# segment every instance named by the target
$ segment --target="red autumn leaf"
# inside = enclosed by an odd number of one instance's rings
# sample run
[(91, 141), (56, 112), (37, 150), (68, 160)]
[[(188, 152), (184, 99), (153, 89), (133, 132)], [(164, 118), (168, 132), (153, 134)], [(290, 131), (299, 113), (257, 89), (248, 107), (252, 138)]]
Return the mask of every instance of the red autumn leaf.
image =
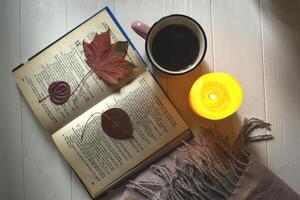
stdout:
[(105, 52), (110, 49), (111, 43), (110, 39), (110, 35), (109, 30), (101, 34), (96, 34), (94, 37), (93, 41), (89, 44), (84, 41), (83, 42), (83, 46), (84, 52), (86, 59), (87, 64), (92, 68), (94, 68), (91, 66), (95, 66), (103, 54)]
[(48, 92), (50, 97), (50, 99), (54, 104), (61, 105), (65, 103), (69, 98), (70, 97), (71, 89), (68, 83), (63, 81), (55, 81), (50, 84), (48, 88)]
[(119, 41), (113, 44), (110, 43), (110, 30), (100, 34), (96, 34), (94, 38), (90, 44), (83, 42), (83, 47), (87, 65), (92, 68), (98, 76), (98, 77), (102, 79), (106, 82), (114, 85), (118, 84), (121, 79), (125, 77), (129, 74), (130, 70), (134, 65), (124, 59), (126, 55), (128, 47), (128, 43), (123, 41)]

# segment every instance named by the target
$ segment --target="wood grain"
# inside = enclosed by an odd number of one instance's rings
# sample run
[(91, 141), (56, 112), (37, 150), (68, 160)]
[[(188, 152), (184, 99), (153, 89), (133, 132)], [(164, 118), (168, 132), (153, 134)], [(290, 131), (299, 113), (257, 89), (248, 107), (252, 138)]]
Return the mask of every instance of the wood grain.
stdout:
[[(25, 191), (24, 195), (24, 199), (36, 200), (45, 199), (43, 200), (64, 199), (70, 199), (71, 195), (71, 187), (70, 181), (71, 179), (69, 166), (60, 155), (55, 146), (49, 133), (44, 129), (41, 126), (27, 104), (23, 99), (21, 112), (22, 120), (23, 143), (24, 187)], [(21, 45), (20, 49), (21, 55), (21, 60), (24, 61), (39, 51), (58, 38), (66, 32), (66, 5), (64, 1), (57, 0), (49, 1), (25, 0), (21, 2), (20, 18), (21, 27), (20, 31), (21, 37)]]
[(22, 121), (21, 110), (22, 106), (21, 101), (21, 96), (17, 89), (14, 81), (11, 77), (11, 70), (20, 63), (20, 35), (19, 0), (6, 0), (1, 2), (0, 11), (0, 36), (1, 34), (0, 43), (0, 86), (1, 98), (0, 111), (1, 113), (0, 118), (1, 136), (0, 143), (0, 199), (24, 199), (23, 197), (25, 190), (23, 182), (23, 145), (22, 141), (23, 137), (22, 132)]
[[(74, 0), (69, 0), (67, 1), (66, 14), (66, 27), (67, 31), (69, 31), (80, 24), (88, 18), (104, 7), (107, 6), (114, 12), (114, 1), (108, 0), (104, 1), (92, 0), (88, 1)], [(81, 200), (90, 199), (90, 197), (78, 178), (71, 168), (70, 167), (71, 181), (71, 198), (69, 199), (76, 200)], [(110, 196), (106, 198), (108, 198), (112, 199), (114, 197)], [(117, 199), (118, 195), (115, 199)]]
[[(136, 20), (142, 21), (150, 26), (155, 22), (160, 19), (163, 15), (163, 6), (162, 1), (158, 0), (149, 1), (145, 0), (140, 0), (133, 3), (129, 0), (125, 0), (123, 1), (116, 1), (115, 6), (115, 14), (117, 18), (123, 26), (125, 31), (128, 35), (147, 64), (151, 71), (155, 73), (158, 80), (163, 88), (167, 87), (166, 86), (166, 80), (156, 71), (152, 71), (154, 70), (151, 65), (146, 55), (145, 50), (145, 41), (134, 32), (131, 28), (131, 23)], [(129, 10), (134, 11), (134, 15), (129, 14)], [(146, 9), (150, 12), (145, 12)], [(152, 13), (155, 12), (155, 15)]]
[[(229, 0), (227, 1), (217, 0), (212, 2), (212, 10), (214, 33), (213, 33), (215, 44), (215, 52), (214, 56), (215, 60), (216, 71), (219, 71), (229, 73), (236, 77), (240, 82), (243, 89), (244, 97), (242, 105), (236, 114), (228, 118), (217, 123), (217, 131), (222, 132), (231, 142), (238, 133), (238, 132), (244, 118), (256, 117), (265, 120), (264, 81), (263, 61), (262, 58), (261, 22), (259, 4), (258, 0), (252, 1), (254, 0), (239, 1)], [(253, 152), (267, 165), (267, 159), (266, 142), (261, 142), (250, 145)], [(254, 134), (266, 134), (265, 130), (258, 131)]]
[[(135, 20), (141, 20), (151, 25), (161, 17), (169, 14), (178, 13), (189, 15), (197, 20), (205, 30), (207, 36), (208, 46), (207, 52), (204, 62), (194, 71), (186, 75), (174, 78), (162, 75), (155, 72), (160, 82), (177, 108), (194, 132), (198, 132), (201, 126), (214, 129), (219, 132), (226, 132), (223, 136), (232, 142), (244, 117), (256, 117), (272, 122), (272, 132), (259, 131), (255, 134), (269, 133), (275, 136), (274, 141), (252, 144), (251, 148), (263, 163), (267, 165), (296, 191), (300, 193), (300, 186), (298, 169), (300, 168), (300, 151), (298, 147), (300, 142), (299, 128), (300, 112), (299, 102), (300, 96), (299, 83), (300, 41), (299, 34), (300, 30), (299, 15), (300, 3), (296, 0), (247, 0), (243, 1), (227, 0), (109, 0), (102, 1), (94, 0), (85, 1), (73, 0), (4, 0), (0, 4), (0, 46), (0, 90), (1, 94), (0, 115), (1, 134), (0, 147), (0, 199), (28, 200), (51, 199), (82, 200), (90, 198), (78, 179), (56, 148), (47, 132), (39, 124), (27, 104), (18, 91), (14, 82), (11, 77), (11, 69), (21, 63), (105, 6), (109, 6), (145, 60), (144, 40), (140, 38), (130, 29), (131, 22)], [(210, 71), (223, 71), (233, 74), (241, 81), (245, 96), (243, 105), (238, 113), (227, 119), (217, 122), (209, 121), (197, 116), (190, 110), (187, 100), (188, 91), (194, 80), (201, 75)], [(113, 192), (105, 199), (118, 199), (122, 189)]]
[(299, 65), (300, 61), (300, 40), (299, 35), (300, 27), (299, 16), (300, 2), (291, 0), (285, 1), (273, 0), (275, 1), (263, 0), (261, 4), (263, 19), (263, 37), (265, 76), (267, 111), (266, 109), (267, 120), (272, 123), (272, 133), (276, 139), (269, 142), (268, 146), (269, 158), (268, 156), (269, 166), (275, 173), (292, 187), (295, 191), (300, 192), (299, 172), (300, 164), (300, 149), (299, 151), (300, 137), (299, 131), (300, 129), (300, 110), (299, 101), (300, 97), (299, 82), (300, 69)]
[(208, 46), (206, 55), (205, 59), (196, 69), (189, 73), (178, 77), (164, 76), (167, 82), (166, 87), (166, 91), (169, 97), (172, 101), (174, 105), (182, 116), (191, 129), (194, 133), (198, 133), (201, 127), (214, 128), (214, 122), (207, 120), (196, 115), (191, 109), (189, 105), (188, 99), (189, 91), (193, 83), (197, 78), (205, 73), (209, 72), (214, 70), (213, 60), (213, 46), (212, 31), (211, 10), (211, 6), (210, 1), (205, 0), (197, 1), (199, 0), (189, 1), (179, 1), (167, 0), (163, 2), (163, 14), (166, 15), (177, 13), (187, 15), (192, 17), (196, 19), (201, 25), (206, 33)]

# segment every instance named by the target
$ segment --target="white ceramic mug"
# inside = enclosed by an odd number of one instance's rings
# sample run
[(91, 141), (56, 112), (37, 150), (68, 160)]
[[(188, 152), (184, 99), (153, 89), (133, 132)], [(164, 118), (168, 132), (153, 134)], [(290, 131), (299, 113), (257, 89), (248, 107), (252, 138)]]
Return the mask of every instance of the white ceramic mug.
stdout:
[[(190, 71), (197, 67), (204, 58), (206, 52), (207, 46), (207, 42), (204, 30), (195, 20), (187, 16), (178, 14), (173, 14), (175, 15), (170, 15), (162, 18), (155, 23), (150, 27), (142, 22), (138, 21), (133, 22), (131, 26), (134, 31), (139, 35), (146, 40), (145, 43), (145, 47), (147, 55), (150, 61), (154, 67), (164, 73), (171, 75), (181, 75)], [(154, 39), (159, 31), (165, 27), (171, 25), (183, 25), (187, 27), (194, 32), (198, 39), (199, 43), (199, 50), (198, 55), (193, 63), (186, 67), (180, 70), (169, 70), (158, 64), (155, 60), (152, 53), (151, 48)]]

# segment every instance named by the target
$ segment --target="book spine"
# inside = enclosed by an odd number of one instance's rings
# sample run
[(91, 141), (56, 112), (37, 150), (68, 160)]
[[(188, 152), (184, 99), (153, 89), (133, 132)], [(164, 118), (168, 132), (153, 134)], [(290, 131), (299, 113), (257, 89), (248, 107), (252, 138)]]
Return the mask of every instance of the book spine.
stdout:
[(126, 40), (129, 44), (136, 52), (140, 59), (144, 64), (147, 68), (147, 64), (146, 63), (134, 45), (129, 38), (125, 31), (122, 27), (118, 20), (116, 18), (108, 7), (106, 7), (107, 9), (108, 14), (109, 14), (121, 32), (125, 38)]

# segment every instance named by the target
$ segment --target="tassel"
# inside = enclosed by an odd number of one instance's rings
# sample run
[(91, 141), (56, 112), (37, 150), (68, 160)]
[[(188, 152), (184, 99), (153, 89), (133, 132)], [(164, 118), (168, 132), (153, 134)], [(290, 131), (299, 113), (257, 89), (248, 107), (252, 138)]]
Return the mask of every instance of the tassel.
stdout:
[[(245, 119), (244, 124), (241, 129), (239, 138), (232, 148), (220, 138), (212, 142), (202, 141), (200, 145), (191, 145), (185, 142), (177, 150), (184, 155), (181, 159), (175, 157), (171, 167), (163, 165), (154, 165), (150, 167), (153, 173), (160, 177), (161, 181), (157, 182), (147, 180), (136, 182), (132, 182), (126, 186), (142, 194), (149, 200), (185, 200), (189, 199), (194, 200), (207, 200), (212, 199), (219, 200), (228, 199), (239, 184), (239, 179), (248, 165), (250, 157), (250, 152), (245, 148), (245, 142), (259, 141), (268, 139), (272, 139), (270, 135), (249, 138), (249, 136), (252, 131), (259, 128), (263, 128), (270, 129), (270, 124), (255, 118)], [(232, 149), (239, 150), (238, 154)], [(206, 133), (211, 131), (205, 129)], [(203, 139), (206, 134), (203, 134)]]

